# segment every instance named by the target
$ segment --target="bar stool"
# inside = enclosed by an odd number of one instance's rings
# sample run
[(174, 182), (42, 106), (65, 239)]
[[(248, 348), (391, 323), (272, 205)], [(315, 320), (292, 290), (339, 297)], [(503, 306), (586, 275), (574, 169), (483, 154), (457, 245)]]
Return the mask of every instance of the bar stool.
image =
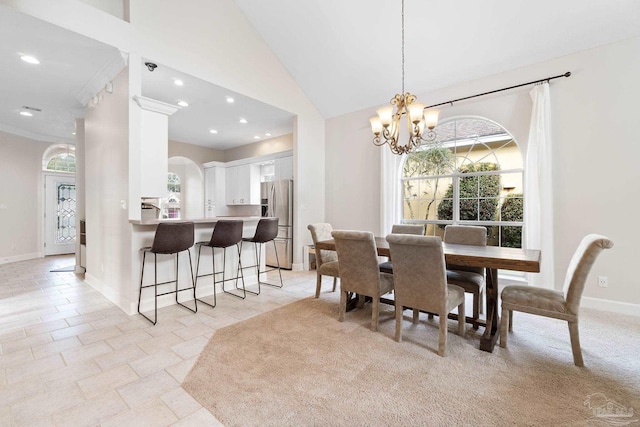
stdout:
[[(239, 220), (220, 220), (216, 222), (211, 238), (209, 242), (198, 242), (198, 253), (196, 271), (195, 286), (199, 277), (213, 276), (213, 304), (198, 298), (197, 300), (213, 308), (216, 306), (216, 283), (222, 283), (222, 288), (224, 292), (242, 299), (246, 298), (246, 292), (242, 272), (241, 259), (241, 246), (243, 226), (243, 221)], [(238, 266), (235, 278), (226, 278), (226, 248), (236, 245), (238, 252)], [(210, 247), (212, 252), (212, 273), (208, 274), (199, 275), (199, 270), (201, 251), (203, 246)], [(238, 290), (238, 275), (242, 281), (242, 295), (237, 294), (226, 290), (224, 286), (226, 281), (235, 280), (235, 286)], [(215, 248), (223, 248), (223, 267), (222, 271), (216, 271), (215, 264)], [(216, 281), (216, 274), (222, 274), (222, 281)]]
[[(256, 295), (260, 295), (260, 285), (262, 284), (281, 288), (283, 287), (279, 261), (277, 251), (277, 247), (274, 240), (277, 236), (279, 218), (263, 218), (259, 220), (254, 236), (250, 238), (243, 238), (242, 242), (253, 243), (255, 246), (255, 253), (256, 265), (248, 266), (242, 268), (251, 268), (255, 267), (257, 272), (258, 286), (258, 293), (248, 290), (246, 291)], [(261, 249), (263, 243), (268, 243), (269, 241), (273, 242), (276, 257), (277, 267), (260, 271)], [(260, 275), (275, 270), (279, 271), (280, 285), (276, 285), (260, 281)]]
[[(194, 244), (194, 222), (180, 222), (178, 223), (159, 223), (151, 247), (147, 247), (140, 249), (143, 253), (140, 283), (138, 307), (138, 313), (148, 320), (154, 325), (157, 323), (157, 301), (159, 296), (176, 293), (176, 303), (193, 312), (197, 312), (197, 302), (195, 299), (195, 287), (193, 277), (191, 254), (189, 250)], [(175, 279), (163, 282), (157, 282), (157, 254), (176, 254), (175, 270), (176, 274)], [(191, 274), (191, 286), (181, 289), (179, 287), (179, 253), (187, 250), (189, 257), (189, 270)], [(140, 311), (142, 289), (150, 287), (154, 287), (154, 319), (152, 319)], [(144, 270), (146, 257), (147, 252), (154, 253), (154, 284), (143, 285)], [(192, 309), (178, 301), (178, 292), (192, 290), (194, 299), (195, 309)], [(158, 286), (174, 282), (176, 285), (175, 290), (158, 293)]]

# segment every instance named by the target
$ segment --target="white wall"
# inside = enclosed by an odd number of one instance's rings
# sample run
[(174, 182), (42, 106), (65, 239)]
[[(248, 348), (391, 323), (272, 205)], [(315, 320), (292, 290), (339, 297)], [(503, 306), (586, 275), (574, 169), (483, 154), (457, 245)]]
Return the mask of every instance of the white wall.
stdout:
[(128, 172), (129, 168), (128, 89), (128, 70), (124, 69), (113, 81), (113, 94), (105, 93), (102, 101), (95, 109), (87, 111), (85, 119), (85, 203), (87, 235), (87, 264), (86, 280), (112, 301), (122, 307), (128, 307), (129, 301), (137, 299), (136, 273), (132, 271), (131, 227), (128, 221), (128, 211), (126, 206), (129, 190)]
[(169, 140), (168, 154), (169, 158), (179, 156), (188, 158), (199, 165), (212, 161), (224, 161), (225, 153), (224, 151), (183, 142)]
[(293, 149), (293, 133), (281, 136), (272, 138), (262, 141), (244, 145), (233, 149), (228, 149), (224, 151), (224, 161), (227, 162), (247, 158), (255, 157), (291, 150)]
[(10, 262), (34, 258), (43, 256), (43, 239), (42, 235), (43, 223), (43, 200), (42, 157), (44, 152), (51, 143), (42, 142), (0, 131), (0, 168), (4, 177), (4, 183), (0, 187), (0, 254), (0, 264)]
[[(615, 243), (614, 249), (602, 253), (593, 269), (585, 288), (586, 304), (603, 307), (604, 303), (592, 299), (611, 300), (617, 302), (607, 307), (625, 311), (633, 311), (623, 303), (640, 304), (639, 279), (628, 270), (637, 260), (635, 245), (640, 234), (631, 223), (635, 214), (636, 183), (640, 182), (640, 171), (638, 167), (640, 123), (637, 116), (640, 87), (636, 82), (640, 69), (640, 38), (636, 38), (426, 94), (418, 94), (421, 101), (429, 105), (570, 71), (572, 77), (551, 81), (553, 141), (553, 168), (555, 215), (555, 244), (557, 288), (561, 288), (568, 263), (581, 238), (586, 234), (596, 232), (610, 237)], [(355, 228), (377, 231), (379, 227), (380, 150), (389, 148), (373, 146), (368, 118), (376, 113), (373, 105), (370, 109), (331, 119), (326, 121), (326, 220), (338, 228)], [(531, 107), (529, 87), (442, 107), (441, 118), (465, 115), (483, 116), (498, 122), (513, 134), (525, 153)], [(609, 276), (609, 288), (596, 287), (597, 275)]]

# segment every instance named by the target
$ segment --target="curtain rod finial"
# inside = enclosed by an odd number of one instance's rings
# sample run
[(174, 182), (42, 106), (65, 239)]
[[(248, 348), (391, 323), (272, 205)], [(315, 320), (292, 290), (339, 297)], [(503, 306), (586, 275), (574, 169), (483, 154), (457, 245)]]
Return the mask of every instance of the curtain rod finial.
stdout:
[(566, 72), (564, 75), (564, 77), (569, 77), (571, 76), (571, 72)]

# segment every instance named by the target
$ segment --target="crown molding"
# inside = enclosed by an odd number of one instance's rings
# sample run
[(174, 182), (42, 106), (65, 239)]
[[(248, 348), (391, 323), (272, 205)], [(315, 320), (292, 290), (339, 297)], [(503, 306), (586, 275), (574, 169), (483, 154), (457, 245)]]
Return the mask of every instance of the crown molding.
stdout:
[(126, 61), (122, 52), (120, 54), (107, 61), (94, 75), (80, 91), (76, 96), (76, 100), (85, 108), (91, 99), (104, 88), (106, 84), (114, 79), (126, 66)]
[(58, 143), (71, 144), (75, 144), (75, 139), (71, 138), (66, 138), (47, 135), (29, 131), (15, 127), (3, 124), (0, 124), (0, 131), (22, 137), (42, 142)]
[(134, 95), (133, 98), (134, 100), (142, 109), (163, 114), (170, 116), (181, 108), (178, 106), (142, 96)]

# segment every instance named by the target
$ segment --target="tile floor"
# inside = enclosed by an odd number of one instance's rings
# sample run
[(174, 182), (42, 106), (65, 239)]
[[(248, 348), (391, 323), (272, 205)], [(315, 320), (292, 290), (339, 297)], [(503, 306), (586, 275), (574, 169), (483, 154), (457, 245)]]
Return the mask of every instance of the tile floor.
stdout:
[(220, 294), (215, 310), (200, 304), (197, 315), (177, 306), (160, 309), (158, 323), (155, 327), (139, 315), (128, 316), (73, 273), (49, 271), (74, 264), (74, 257), (56, 256), (47, 258), (0, 265), (0, 426), (210, 426), (221, 425), (213, 416), (181, 388), (180, 384), (215, 330), (311, 295), (315, 292), (315, 272), (283, 272), (284, 287), (280, 289), (263, 286), (261, 296), (248, 295), (246, 301)]

